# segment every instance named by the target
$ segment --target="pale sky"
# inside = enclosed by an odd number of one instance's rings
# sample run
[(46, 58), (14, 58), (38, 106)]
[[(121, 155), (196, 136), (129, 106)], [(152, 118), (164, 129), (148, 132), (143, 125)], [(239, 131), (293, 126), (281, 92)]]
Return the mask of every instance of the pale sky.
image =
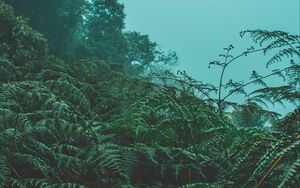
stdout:
[[(175, 69), (185, 70), (193, 77), (204, 82), (209, 82), (216, 83), (218, 79), (219, 68), (215, 67), (208, 70), (208, 63), (213, 60), (218, 60), (223, 48), (231, 44), (235, 45), (234, 53), (237, 54), (253, 44), (248, 38), (244, 39), (240, 39), (239, 32), (243, 30), (250, 29), (280, 30), (299, 35), (300, 31), (300, 0), (119, 0), (125, 5), (126, 21), (126, 30), (137, 31), (150, 36), (150, 39), (158, 43), (162, 48), (176, 51), (180, 59), (179, 65)], [(255, 55), (241, 60), (232, 65), (225, 74), (226, 79), (232, 78), (236, 80), (246, 80), (254, 68), (262, 74), (269, 72), (265, 68), (266, 57), (259, 55)], [(271, 80), (276, 84), (276, 80)]]

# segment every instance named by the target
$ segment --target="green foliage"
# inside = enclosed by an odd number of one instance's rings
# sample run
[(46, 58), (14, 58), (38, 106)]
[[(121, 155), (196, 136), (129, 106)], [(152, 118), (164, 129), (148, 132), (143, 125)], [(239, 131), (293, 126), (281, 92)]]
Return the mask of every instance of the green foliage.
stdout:
[(233, 121), (236, 125), (248, 127), (258, 127), (263, 128), (266, 123), (272, 124), (278, 118), (279, 114), (265, 110), (261, 107), (255, 103), (245, 103), (247, 104), (237, 106), (236, 109), (229, 115), (231, 116)]
[(146, 71), (151, 73), (155, 72), (159, 72), (168, 66), (175, 65), (178, 60), (177, 54), (175, 52), (171, 52), (167, 53), (160, 49), (156, 43), (151, 41), (150, 40), (148, 35), (143, 35), (137, 32), (129, 32), (124, 34), (128, 44), (128, 51), (126, 60), (131, 64), (130, 69), (130, 73), (138, 75)]
[(11, 69), (14, 67), (11, 64), (16, 65), (23, 65), (25, 62), (39, 58), (47, 54), (47, 44), (46, 40), (42, 36), (42, 35), (38, 33), (28, 26), (26, 21), (21, 17), (16, 16), (12, 8), (4, 3), (3, 1), (0, 1), (0, 26), (1, 24), (0, 33), (0, 44), (1, 62), (1, 66), (6, 63), (2, 61), (9, 61), (10, 65), (4, 65)]
[(94, 54), (97, 58), (109, 61), (112, 61), (120, 63), (124, 63), (126, 57), (127, 49), (127, 42), (122, 32), (122, 31), (125, 26), (124, 20), (125, 16), (124, 10), (124, 6), (120, 4), (117, 0), (92, 0), (90, 5), (89, 12), (87, 16), (87, 36), (89, 43), (94, 49)]
[[(127, 75), (117, 63), (100, 60), (83, 60), (69, 64), (47, 54), (46, 40), (28, 26), (22, 18), (15, 16), (11, 7), (0, 1), (1, 23), (6, 24), (1, 30), (0, 72), (4, 74), (0, 75), (0, 187), (60, 187), (64, 188), (103, 187), (259, 187), (267, 186), (296, 187), (299, 183), (299, 151), (300, 147), (299, 124), (299, 109), (277, 122), (273, 131), (234, 125), (229, 118), (220, 115), (215, 105), (218, 100), (213, 100), (209, 94), (217, 89), (211, 85), (195, 81), (184, 72), (179, 72), (179, 78), (172, 74), (167, 75), (175, 82), (170, 84), (163, 76), (162, 82), (153, 83), (149, 79)], [(145, 40), (143, 44), (149, 44), (145, 51), (141, 48), (136, 49), (140, 60), (146, 59), (155, 46), (144, 36), (137, 36)], [(119, 11), (123, 8), (114, 1), (92, 1), (100, 4), (94, 8), (109, 7), (109, 11)], [(250, 104), (242, 110), (264, 113), (260, 107)], [(117, 19), (115, 27), (121, 29), (121, 19)], [(94, 16), (105, 13), (97, 9)], [(296, 77), (290, 73), (290, 81)], [(151, 54), (148, 62), (154, 60)], [(107, 59), (114, 58), (112, 53)], [(106, 16), (114, 16), (111, 12)], [(139, 41), (133, 40), (132, 45)]]
[(250, 100), (264, 103), (265, 101), (273, 103), (279, 103), (283, 105), (285, 101), (293, 104), (298, 107), (300, 103), (299, 77), (300, 67), (299, 57), (300, 59), (300, 37), (296, 35), (291, 35), (285, 32), (280, 31), (276, 31), (270, 32), (262, 30), (248, 30), (240, 33), (242, 36), (249, 33), (255, 43), (259, 43), (261, 46), (266, 45), (263, 49), (263, 53), (268, 53), (273, 50), (277, 50), (271, 58), (266, 64), (268, 66), (275, 63), (281, 62), (285, 58), (297, 58), (295, 59), (290, 59), (290, 63), (280, 70), (276, 69), (272, 70), (272, 73), (266, 76), (254, 79), (261, 80), (270, 76), (277, 76), (284, 79), (284, 81), (287, 81), (285, 85), (273, 87), (264, 87), (256, 90), (250, 93)]
[(42, 0), (44, 1), (36, 0), (3, 0), (7, 3), (14, 7), (17, 13), (21, 14), (23, 17), (28, 18), (29, 25), (44, 35), (44, 37), (48, 39), (49, 45), (50, 53), (54, 54), (59, 57), (69, 60), (70, 56), (71, 45), (74, 45), (74, 41), (81, 29), (80, 27), (82, 20), (82, 16), (84, 13), (85, 0)]
[[(150, 65), (154, 69), (157, 64), (166, 65), (170, 65), (177, 62), (177, 58), (176, 53), (172, 52), (167, 53), (160, 49), (155, 42), (150, 41), (147, 35), (142, 35), (137, 32), (130, 32), (124, 33), (123, 30), (125, 26), (124, 21), (125, 17), (124, 6), (116, 0), (55, 0), (46, 0), (42, 1), (38, 0), (3, 0), (14, 8), (18, 14), (28, 19), (28, 24), (43, 35), (48, 41), (50, 53), (70, 63), (73, 62), (98, 59), (116, 64), (123, 67), (122, 69), (132, 75), (139, 75), (149, 70)], [(41, 43), (41, 34), (30, 34), (37, 39), (24, 39), (23, 43), (17, 45), (23, 48), (25, 42), (35, 45), (33, 48), (37, 48), (42, 52), (44, 48)], [(1, 48), (8, 49), (12, 49), (15, 47), (7, 46), (13, 44), (12, 41), (6, 41), (11, 38), (5, 33), (14, 33), (7, 30), (9, 27), (5, 21), (1, 23), (7, 31), (3, 31), (3, 36), (6, 40)], [(17, 32), (27, 33), (34, 32), (22, 21), (24, 26), (22, 30)], [(132, 62), (139, 62), (141, 65), (133, 65)], [(32, 55), (21, 52), (17, 53), (30, 56)], [(37, 45), (33, 41), (35, 40), (39, 43)], [(19, 20), (24, 20), (19, 16)]]
[[(224, 62), (218, 61), (211, 62), (210, 65), (215, 65), (221, 68), (220, 82), (218, 87), (196, 81), (184, 72), (178, 72), (177, 75), (167, 72), (163, 75), (155, 75), (162, 80), (162, 82), (171, 84), (191, 95), (199, 97), (216, 107), (220, 117), (225, 118), (230, 115), (233, 123), (241, 127), (247, 127), (236, 129), (228, 134), (235, 139), (229, 141), (229, 146), (219, 142), (227, 138), (225, 133), (218, 133), (213, 137), (206, 137), (204, 143), (207, 141), (210, 146), (215, 143), (227, 148), (226, 155), (222, 154), (221, 150), (217, 148), (219, 158), (212, 161), (224, 160), (219, 165), (219, 169), (222, 174), (218, 179), (218, 185), (225, 186), (252, 187), (279, 186), (295, 187), (298, 180), (297, 172), (299, 172), (298, 162), (299, 138), (299, 63), (298, 59), (289, 61), (292, 62), (279, 70), (275, 69), (268, 75), (262, 76), (253, 71), (249, 82), (243, 83), (230, 80), (225, 84), (223, 78), (225, 71), (231, 63), (244, 56), (261, 51), (268, 53), (275, 49), (275, 54), (267, 64), (268, 67), (271, 64), (282, 60), (283, 57), (299, 57), (299, 36), (290, 35), (284, 32), (275, 31), (271, 32), (260, 30), (248, 30), (240, 34), (250, 33), (256, 43), (260, 43), (261, 46), (268, 45), (260, 49), (249, 48), (244, 52), (236, 56), (231, 56), (232, 45), (224, 49), (226, 53), (219, 55), (224, 58)], [(296, 105), (295, 111), (280, 120), (278, 114), (263, 109), (259, 104), (268, 105), (268, 102), (285, 104), (286, 101)], [(286, 80), (286, 85), (274, 87), (270, 87), (266, 84), (265, 79), (272, 76), (278, 76)], [(227, 100), (232, 94), (242, 94), (248, 97), (245, 104), (238, 104)], [(245, 92), (244, 88), (251, 84), (256, 84), (262, 87), (249, 94)], [(263, 127), (267, 123), (273, 131), (260, 131), (252, 127)], [(191, 183), (186, 186), (204, 186), (213, 187), (214, 185), (206, 184), (195, 184)], [(234, 107), (234, 111), (225, 113), (228, 106)], [(229, 92), (224, 95), (222, 91), (229, 88)], [(217, 98), (213, 97), (216, 90)], [(293, 180), (287, 181), (291, 176)], [(208, 154), (207, 149), (203, 153)]]

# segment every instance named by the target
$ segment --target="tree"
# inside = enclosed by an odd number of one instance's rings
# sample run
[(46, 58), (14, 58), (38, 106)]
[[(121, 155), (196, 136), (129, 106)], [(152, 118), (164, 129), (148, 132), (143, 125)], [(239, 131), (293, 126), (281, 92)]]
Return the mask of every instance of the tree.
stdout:
[(124, 6), (116, 0), (92, 0), (89, 6), (88, 12), (86, 16), (87, 31), (86, 35), (88, 43), (94, 50), (93, 55), (100, 59), (114, 62), (118, 63), (122, 63), (126, 61), (127, 47), (127, 43), (125, 38), (122, 32), (125, 26), (124, 20), (125, 16), (124, 10)]
[[(94, 187), (209, 187), (297, 187), (300, 182), (299, 168), (300, 164), (299, 154), (300, 144), (299, 124), (300, 112), (299, 108), (279, 122), (276, 131), (234, 126), (225, 115), (220, 118), (215, 104), (211, 105), (207, 92), (214, 88), (196, 81), (183, 72), (177, 72), (185, 78), (177, 80), (179, 86), (153, 82), (141, 76), (135, 77), (121, 72), (117, 74), (110, 70), (113, 64), (98, 60), (83, 60), (76, 63), (68, 63), (47, 54), (47, 42), (42, 36), (29, 27), (24, 19), (15, 15), (12, 8), (0, 0), (0, 25), (0, 52), (0, 187), (77, 187), (81, 188)], [(271, 93), (278, 102), (287, 99), (296, 100), (297, 94), (292, 90), (285, 95), (279, 90), (281, 98)], [(292, 85), (297, 87), (298, 69), (288, 69), (295, 70), (295, 75), (290, 72)], [(248, 103), (250, 111), (261, 108)], [(191, 88), (199, 89), (203, 93), (196, 95)]]
[[(125, 37), (128, 44), (128, 51), (126, 60), (130, 65), (130, 71), (134, 74), (141, 74), (147, 72), (150, 68), (150, 72), (158, 72), (164, 70), (165, 66), (170, 66), (174, 65), (178, 62), (178, 58), (176, 52), (170, 52), (168, 53), (162, 50), (158, 47), (157, 43), (150, 40), (148, 35), (143, 35), (138, 32), (129, 32), (125, 33)], [(161, 68), (163, 70), (158, 70)]]
[(0, 55), (2, 59), (5, 59), (14, 65), (19, 66), (23, 65), (27, 62), (31, 60), (35, 60), (48, 54), (47, 40), (40, 34), (27, 25), (27, 23), (22, 17), (16, 16), (12, 8), (4, 3), (5, 2), (0, 1), (1, 10), (0, 11)]
[(133, 65), (134, 66), (136, 66), (136, 71), (139, 72), (143, 71), (146, 67), (150, 65), (155, 59), (156, 54), (155, 53), (157, 45), (155, 42), (151, 42), (148, 36), (149, 35), (141, 35), (140, 33), (136, 32), (129, 32), (125, 34), (126, 39), (128, 43), (129, 49), (127, 56), (127, 61)]
[(49, 49), (51, 53), (66, 60), (71, 59), (73, 54), (70, 52), (71, 46), (76, 37), (78, 32), (81, 32), (81, 28), (78, 27), (82, 25), (81, 24), (83, 15), (85, 10), (86, 0), (21, 0), (5, 0), (5, 2), (13, 6), (16, 11), (24, 17), (28, 19), (29, 25), (44, 35), (48, 39)]

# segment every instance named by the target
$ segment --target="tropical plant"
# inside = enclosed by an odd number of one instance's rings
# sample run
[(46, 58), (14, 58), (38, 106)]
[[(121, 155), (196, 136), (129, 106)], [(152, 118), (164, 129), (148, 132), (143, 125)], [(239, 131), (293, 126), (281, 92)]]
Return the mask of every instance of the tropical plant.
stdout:
[[(46, 39), (29, 27), (24, 19), (15, 15), (11, 7), (0, 1), (0, 23), (6, 27), (0, 27), (0, 69), (1, 73), (0, 80), (0, 187), (109, 187), (273, 187), (296, 187), (300, 183), (299, 168), (300, 164), (299, 159), (300, 140), (299, 129), (299, 109), (276, 122), (274, 130), (265, 130), (234, 125), (228, 116), (220, 116), (217, 101), (211, 97), (210, 92), (216, 90), (214, 86), (195, 81), (184, 72), (180, 72), (181, 77), (171, 74), (160, 76), (161, 81), (132, 75), (120, 71), (114, 63), (96, 59), (68, 63), (48, 54)], [(290, 86), (295, 88), (292, 94), (297, 94), (297, 71), (288, 73)], [(286, 96), (290, 99), (299, 100), (294, 96)], [(261, 31), (266, 37), (269, 32)]]

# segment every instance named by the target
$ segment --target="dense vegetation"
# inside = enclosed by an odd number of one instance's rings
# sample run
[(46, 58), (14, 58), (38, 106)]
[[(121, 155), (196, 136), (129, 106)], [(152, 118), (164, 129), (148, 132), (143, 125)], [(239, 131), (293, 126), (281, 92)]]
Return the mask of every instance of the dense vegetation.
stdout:
[[(124, 17), (123, 6), (116, 0), (25, 0), (0, 0), (0, 174), (0, 187), (163, 187), (297, 187), (300, 183), (300, 108), (300, 61), (300, 37), (279, 31), (249, 30), (241, 33), (242, 36), (249, 34), (255, 42), (261, 44), (259, 49), (250, 48), (235, 57), (230, 54), (233, 46), (225, 47), (224, 61), (214, 61), (209, 64), (221, 67), (220, 85), (216, 86), (196, 81), (183, 72), (174, 73), (166, 71), (166, 66), (177, 62), (176, 53), (165, 53), (145, 35), (135, 32), (123, 33)], [(267, 65), (279, 62), (287, 64), (283, 68), (274, 70), (268, 75), (258, 75), (254, 70), (249, 82), (243, 83), (231, 81), (224, 83), (223, 75), (228, 66), (237, 59), (257, 52), (274, 53)], [(295, 111), (282, 118), (275, 113), (267, 111), (262, 105), (270, 103), (283, 103), (289, 102), (295, 104)], [(285, 85), (270, 87), (263, 81), (270, 76), (280, 76), (286, 80)], [(243, 105), (226, 100), (235, 93), (247, 94), (247, 100)], [(262, 87), (249, 94), (245, 93), (244, 88), (251, 84), (258, 84)], [(286, 63), (285, 57), (294, 59), (290, 63)], [(272, 125), (268, 129), (264, 127), (266, 122)], [(233, 112), (227, 110), (230, 106), (235, 108)], [(224, 87), (228, 93), (224, 94)]]

